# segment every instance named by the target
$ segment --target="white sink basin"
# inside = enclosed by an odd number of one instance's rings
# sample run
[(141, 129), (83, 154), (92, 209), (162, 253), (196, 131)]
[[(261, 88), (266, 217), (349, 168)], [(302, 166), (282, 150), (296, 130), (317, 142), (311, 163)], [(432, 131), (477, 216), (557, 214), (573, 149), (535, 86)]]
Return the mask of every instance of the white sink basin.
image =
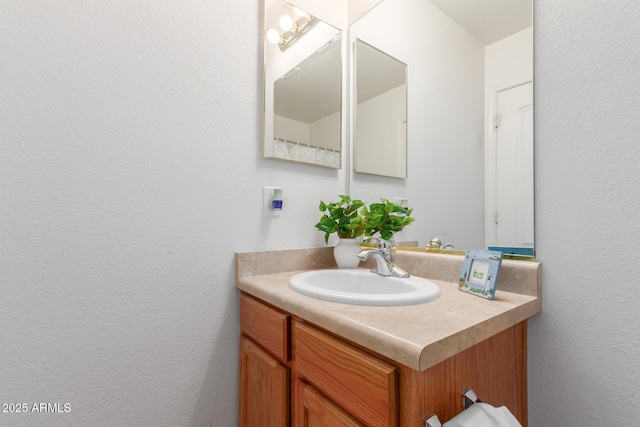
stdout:
[(391, 306), (417, 304), (431, 301), (439, 297), (441, 291), (436, 284), (428, 280), (419, 277), (399, 278), (382, 276), (363, 269), (339, 269), (335, 270), (317, 270), (300, 273), (292, 277), (289, 282), (289, 287), (300, 294), (319, 299), (335, 302), (360, 305), (370, 305)]

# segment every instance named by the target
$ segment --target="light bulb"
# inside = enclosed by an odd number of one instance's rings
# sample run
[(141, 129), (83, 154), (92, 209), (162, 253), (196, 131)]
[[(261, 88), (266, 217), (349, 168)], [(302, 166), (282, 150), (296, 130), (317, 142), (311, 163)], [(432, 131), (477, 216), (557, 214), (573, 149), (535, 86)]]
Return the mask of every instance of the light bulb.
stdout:
[(301, 17), (308, 15), (307, 14), (304, 10), (302, 10), (296, 7), (293, 7), (293, 10), (296, 16)]
[(279, 24), (280, 28), (284, 31), (290, 31), (293, 27), (293, 19), (288, 15), (282, 15), (279, 20)]
[(270, 43), (275, 44), (279, 42), (281, 38), (280, 34), (277, 30), (272, 28), (268, 30), (266, 35), (267, 39)]

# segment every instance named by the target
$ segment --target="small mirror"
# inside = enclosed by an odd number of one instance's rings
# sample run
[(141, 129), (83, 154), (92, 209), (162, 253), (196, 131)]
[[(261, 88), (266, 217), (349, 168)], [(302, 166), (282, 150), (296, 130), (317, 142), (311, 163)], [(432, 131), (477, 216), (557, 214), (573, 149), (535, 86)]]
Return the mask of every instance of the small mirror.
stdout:
[(266, 0), (265, 67), (265, 111), (263, 153), (264, 157), (306, 163), (333, 168), (341, 168), (341, 77), (342, 73), (341, 48), (341, 32), (318, 18), (285, 2), (276, 0)]
[(384, 52), (358, 39), (355, 42), (355, 86), (354, 169), (358, 172), (401, 178), (407, 178), (406, 162), (407, 158), (407, 65)]

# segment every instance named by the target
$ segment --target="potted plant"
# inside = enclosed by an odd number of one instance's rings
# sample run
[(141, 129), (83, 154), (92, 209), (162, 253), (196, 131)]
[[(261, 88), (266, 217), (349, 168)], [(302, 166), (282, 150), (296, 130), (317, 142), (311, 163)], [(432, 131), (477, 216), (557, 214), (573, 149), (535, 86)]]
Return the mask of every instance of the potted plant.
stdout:
[[(328, 203), (320, 202), (319, 209), (323, 214), (319, 222), (314, 226), (320, 231), (325, 233), (324, 239), (327, 244), (331, 233), (337, 233), (339, 240), (334, 249), (334, 256), (339, 268), (355, 268), (359, 265), (359, 260), (356, 255), (360, 250), (360, 244), (354, 239), (364, 234), (367, 228), (366, 205), (360, 200), (352, 199), (348, 196), (343, 195), (339, 195), (340, 201)], [(361, 209), (365, 210), (361, 214)]]
[(367, 212), (365, 207), (367, 222), (365, 233), (368, 237), (378, 233), (383, 240), (391, 240), (394, 234), (400, 231), (406, 226), (413, 222), (415, 219), (411, 217), (412, 209), (408, 209), (402, 206), (382, 198), (380, 203), (374, 203), (370, 205)]

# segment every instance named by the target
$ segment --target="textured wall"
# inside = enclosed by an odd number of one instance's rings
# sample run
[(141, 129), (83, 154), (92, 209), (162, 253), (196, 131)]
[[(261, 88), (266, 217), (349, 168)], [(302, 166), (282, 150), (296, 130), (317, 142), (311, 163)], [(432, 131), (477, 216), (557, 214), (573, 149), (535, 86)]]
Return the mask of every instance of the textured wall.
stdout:
[[(0, 414), (1, 426), (211, 426), (234, 426), (237, 418), (237, 292), (234, 288), (233, 259), (236, 250), (322, 246), (322, 234), (314, 231), (318, 199), (343, 192), (341, 173), (260, 159), (260, 53), (258, 49), (259, 9), (256, 2), (139, 0), (127, 2), (62, 0), (53, 2), (1, 0), (0, 35), (0, 348), (0, 402), (70, 403), (71, 413)], [(284, 187), (286, 212), (278, 219), (262, 218), (262, 185)]]
[(636, 426), (640, 417), (637, 386), (640, 382), (640, 359), (637, 354), (640, 341), (640, 303), (636, 265), (640, 248), (640, 71), (640, 4), (619, 0), (603, 2), (593, 0), (582, 2), (539, 0), (534, 4), (534, 35), (535, 39), (536, 237), (537, 255), (543, 263), (543, 313), (530, 322), (529, 346), (530, 426)]

